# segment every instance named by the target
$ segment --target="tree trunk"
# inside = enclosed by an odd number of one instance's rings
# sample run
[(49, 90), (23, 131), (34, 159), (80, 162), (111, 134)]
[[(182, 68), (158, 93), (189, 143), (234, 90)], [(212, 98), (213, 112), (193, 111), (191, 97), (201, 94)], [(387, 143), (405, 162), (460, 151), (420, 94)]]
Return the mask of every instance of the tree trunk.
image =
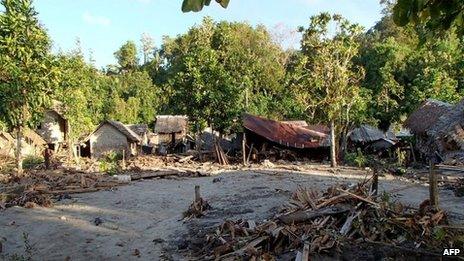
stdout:
[(246, 147), (246, 135), (245, 130), (243, 130), (242, 143), (242, 149), (243, 161), (243, 165), (246, 166), (247, 164)]
[(336, 149), (336, 145), (335, 128), (335, 124), (333, 120), (330, 123), (330, 139), (331, 137), (330, 148), (331, 166), (332, 167), (337, 167)]
[(340, 157), (339, 158), (343, 160), (345, 156), (346, 150), (347, 152), (348, 140), (348, 132), (346, 128), (344, 131), (343, 129), (341, 140), (341, 145), (339, 153), (341, 155), (339, 155)]
[(21, 153), (22, 147), (22, 131), (20, 127), (19, 126), (16, 130), (16, 158), (17, 170), (18, 174), (22, 174), (23, 170), (22, 163), (22, 151)]

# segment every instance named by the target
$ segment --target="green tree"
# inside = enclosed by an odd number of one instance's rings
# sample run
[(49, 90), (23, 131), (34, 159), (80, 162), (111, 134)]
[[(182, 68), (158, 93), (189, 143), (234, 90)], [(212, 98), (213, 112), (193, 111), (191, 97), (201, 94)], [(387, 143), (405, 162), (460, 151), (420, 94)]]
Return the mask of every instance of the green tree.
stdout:
[[(319, 15), (311, 17), (309, 27), (299, 29), (304, 34), (301, 43), (302, 54), (301, 61), (297, 63), (300, 68), (297, 78), (294, 82), (293, 88), (297, 89), (300, 101), (305, 104), (309, 114), (329, 122), (331, 127), (331, 166), (337, 166), (336, 156), (337, 138), (340, 127), (349, 126), (352, 119), (353, 109), (363, 107), (357, 104), (363, 101), (360, 97), (360, 82), (364, 75), (363, 69), (353, 64), (353, 58), (358, 54), (359, 46), (357, 39), (362, 32), (362, 28), (356, 24), (352, 24), (339, 15), (331, 15), (326, 12)], [(329, 28), (335, 28), (335, 32), (330, 31)]]
[(132, 71), (136, 69), (138, 65), (139, 59), (138, 60), (137, 49), (136, 44), (132, 41), (128, 41), (123, 45), (121, 46), (119, 50), (114, 53), (116, 59), (117, 59), (120, 70), (120, 71), (125, 72)]
[[(102, 118), (102, 112), (103, 100), (107, 98), (105, 94), (98, 90), (102, 75), (92, 66), (85, 62), (82, 54), (79, 50), (72, 53), (58, 55), (59, 68), (61, 72), (59, 82), (59, 86), (55, 92), (54, 99), (59, 101), (62, 105), (62, 111), (63, 115), (67, 120), (69, 125), (68, 136), (69, 148), (73, 148), (79, 138), (91, 132), (94, 126), (99, 123)], [(73, 156), (77, 156), (75, 152)]]
[[(211, 0), (183, 0), (182, 9), (183, 12), (188, 12), (192, 11), (194, 12), (198, 12), (202, 10), (204, 6), (209, 6), (211, 2)], [(224, 8), (227, 8), (228, 4), (229, 4), (230, 0), (214, 0), (218, 3)]]
[(393, 17), (396, 24), (403, 26), (413, 23), (423, 25), (432, 32), (441, 34), (442, 32), (447, 31), (454, 27), (457, 31), (459, 35), (463, 35), (464, 31), (464, 2), (460, 0), (398, 0), (393, 9), (394, 13)]
[(22, 172), (21, 155), (21, 148), (22, 132), (25, 127), (35, 126), (43, 111), (50, 103), (50, 95), (55, 87), (57, 71), (52, 58), (49, 53), (50, 42), (45, 30), (40, 25), (35, 11), (30, 0), (2, 0), (1, 3), (5, 10), (0, 15), (0, 118), (9, 128), (15, 130), (17, 142), (16, 157), (18, 171)]
[(207, 17), (201, 25), (190, 29), (189, 32), (174, 39), (170, 38), (165, 39), (161, 52), (161, 60), (165, 61), (160, 79), (165, 79), (163, 85), (166, 92), (172, 94), (168, 104), (172, 106), (171, 110), (175, 112), (189, 115), (192, 121), (196, 121), (199, 125), (209, 124), (221, 132), (226, 132), (235, 127), (234, 123), (243, 111), (264, 115), (272, 114), (271, 107), (273, 99), (283, 88), (281, 83), (285, 74), (284, 67), (282, 62), (283, 52), (277, 45), (272, 42), (269, 34), (264, 27), (260, 26), (254, 28), (244, 23), (233, 23), (225, 22), (215, 23)]

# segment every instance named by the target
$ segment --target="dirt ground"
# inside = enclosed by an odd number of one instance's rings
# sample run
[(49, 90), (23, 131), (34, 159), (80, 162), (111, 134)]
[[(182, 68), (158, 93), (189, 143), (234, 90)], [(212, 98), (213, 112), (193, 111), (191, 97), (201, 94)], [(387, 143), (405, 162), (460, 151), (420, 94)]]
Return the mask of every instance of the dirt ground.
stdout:
[[(226, 219), (262, 220), (273, 216), (288, 200), (294, 190), (299, 186), (311, 187), (324, 189), (335, 183), (355, 183), (365, 178), (363, 171), (343, 170), (335, 173), (326, 169), (301, 172), (297, 171), (271, 170), (258, 169), (246, 171), (229, 171), (211, 177), (158, 179), (133, 182), (129, 185), (119, 187), (115, 190), (76, 195), (58, 202), (51, 208), (41, 208), (27, 209), (20, 207), (14, 207), (0, 212), (0, 241), (2, 245), (0, 257), (6, 260), (12, 259), (13, 255), (27, 257), (32, 256), (34, 260), (180, 260), (191, 259), (190, 252), (185, 249), (193, 247), (188, 236), (222, 223)], [(380, 179), (380, 190), (387, 191), (407, 187), (394, 195), (394, 199), (415, 207), (428, 197), (428, 186), (389, 176)], [(182, 212), (186, 210), (193, 199), (194, 185), (200, 185), (202, 196), (214, 207), (203, 218), (185, 222), (181, 220)], [(461, 198), (455, 197), (451, 191), (440, 190), (440, 206), (450, 214), (453, 223), (461, 223), (464, 219), (464, 210)]]

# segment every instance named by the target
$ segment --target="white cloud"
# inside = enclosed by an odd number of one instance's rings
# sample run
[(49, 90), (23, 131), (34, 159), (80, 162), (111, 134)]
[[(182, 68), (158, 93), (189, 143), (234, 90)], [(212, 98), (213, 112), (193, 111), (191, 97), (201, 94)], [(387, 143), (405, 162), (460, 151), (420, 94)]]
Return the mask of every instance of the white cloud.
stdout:
[(104, 16), (102, 16), (94, 15), (89, 12), (85, 12), (82, 16), (83, 21), (88, 24), (91, 25), (108, 26), (111, 24), (111, 20), (108, 18)]

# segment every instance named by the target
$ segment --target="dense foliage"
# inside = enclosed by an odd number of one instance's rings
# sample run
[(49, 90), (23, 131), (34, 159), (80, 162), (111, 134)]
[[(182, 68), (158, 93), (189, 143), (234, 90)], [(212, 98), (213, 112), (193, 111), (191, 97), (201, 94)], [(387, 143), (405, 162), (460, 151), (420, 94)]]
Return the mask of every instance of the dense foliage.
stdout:
[[(455, 16), (449, 30), (433, 41), (427, 41), (430, 29), (410, 22), (402, 27), (396, 26), (393, 5), (387, 0), (383, 18), (372, 28), (367, 31), (339, 16), (325, 13), (312, 17), (307, 25), (301, 27), (302, 38), (299, 50), (285, 50), (275, 42), (265, 26), (254, 26), (240, 22), (216, 22), (206, 17), (202, 23), (175, 37), (166, 37), (158, 48), (150, 36), (142, 35), (140, 44), (129, 41), (114, 52), (117, 63), (102, 71), (86, 61), (79, 49), (69, 53), (51, 54), (49, 50), (50, 42), (46, 32), (39, 24), (30, 0), (2, 0), (4, 10), (0, 15), (0, 128), (11, 130), (27, 126), (33, 127), (44, 111), (55, 100), (61, 104), (65, 117), (70, 121), (72, 142), (87, 134), (104, 119), (113, 119), (128, 123), (152, 123), (157, 114), (187, 114), (195, 130), (208, 125), (226, 134), (239, 128), (241, 114), (246, 112), (276, 119), (304, 119), (313, 123), (334, 123), (341, 135), (354, 125), (367, 122), (376, 124), (384, 129), (403, 121), (406, 115), (428, 97), (454, 103), (463, 97), (464, 85), (464, 49), (460, 32), (455, 28), (460, 18)], [(212, 1), (198, 1), (202, 6), (190, 6), (190, 10), (198, 10)], [(218, 1), (226, 6), (229, 1)]]

